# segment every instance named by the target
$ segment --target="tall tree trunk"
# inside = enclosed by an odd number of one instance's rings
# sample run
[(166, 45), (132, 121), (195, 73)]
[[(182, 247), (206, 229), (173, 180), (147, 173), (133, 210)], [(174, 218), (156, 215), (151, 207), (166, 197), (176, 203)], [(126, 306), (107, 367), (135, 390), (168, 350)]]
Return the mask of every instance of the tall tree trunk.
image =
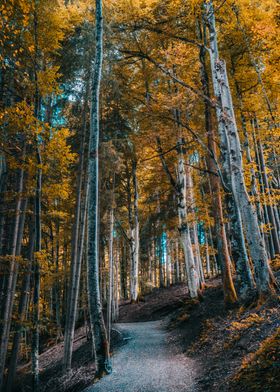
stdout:
[(32, 378), (32, 384), (33, 392), (39, 391), (39, 340), (40, 332), (39, 328), (40, 312), (40, 264), (41, 242), (41, 202), (42, 180), (41, 157), (40, 148), (41, 147), (37, 146), (37, 161), (38, 165), (37, 174), (37, 181), (35, 199), (35, 247), (34, 266), (33, 268), (34, 272), (34, 276), (33, 283), (34, 281), (33, 296), (33, 307), (32, 340), (31, 346)]
[(162, 250), (163, 246), (162, 241), (162, 234), (161, 232), (158, 238), (158, 244), (159, 262), (159, 287), (162, 288), (164, 287), (164, 278), (163, 261), (163, 254)]
[[(92, 91), (90, 131), (89, 160), (88, 172), (89, 180), (88, 226), (88, 273), (89, 309), (92, 337), (100, 351), (100, 356), (97, 362), (97, 373), (105, 371), (110, 373), (109, 352), (109, 348), (107, 334), (103, 317), (99, 283), (99, 252), (98, 239), (99, 183), (99, 133), (100, 129), (99, 108), (100, 88), (102, 71), (103, 53), (103, 23), (102, 0), (96, 0), (96, 15), (95, 19), (96, 23), (96, 45), (94, 71), (92, 85)], [(93, 343), (93, 351), (96, 347)]]
[(199, 278), (199, 285), (200, 289), (203, 289), (205, 283), (203, 271), (201, 258), (198, 238), (197, 231), (197, 224), (195, 220), (195, 201), (193, 187), (192, 169), (190, 165), (187, 164), (185, 170), (186, 185), (187, 195), (187, 205), (188, 211), (190, 211), (192, 215), (193, 222), (190, 223), (191, 235), (192, 243), (195, 251), (194, 252), (195, 262), (197, 271)]
[(267, 199), (267, 209), (270, 226), (270, 231), (273, 242), (274, 249), (276, 254), (280, 254), (280, 248), (279, 239), (277, 231), (277, 227), (273, 208), (273, 204), (271, 198), (271, 191), (268, 180), (267, 173), (262, 143), (261, 144), (260, 138), (257, 142), (259, 155), (260, 165), (260, 170), (263, 182), (263, 188), (264, 195)]
[(113, 255), (114, 247), (114, 208), (113, 206), (111, 207), (109, 217), (110, 215), (109, 224), (109, 282), (108, 287), (107, 310), (107, 328), (109, 347), (110, 347), (111, 336), (112, 318), (113, 299), (114, 291), (114, 253)]
[(184, 254), (185, 265), (189, 290), (191, 298), (195, 298), (198, 296), (199, 282), (199, 277), (195, 262), (190, 233), (190, 230), (187, 213), (187, 190), (185, 166), (184, 152), (182, 148), (183, 142), (182, 138), (179, 138), (178, 145), (178, 170), (177, 181), (175, 181), (168, 167), (163, 154), (160, 138), (157, 137), (158, 152), (162, 163), (163, 168), (168, 177), (171, 184), (175, 190), (178, 201), (178, 214), (179, 226), (178, 228), (181, 242)]
[[(237, 297), (232, 277), (230, 256), (224, 220), (221, 190), (219, 179), (214, 160), (217, 158), (214, 130), (211, 119), (211, 111), (208, 102), (205, 101), (205, 118), (208, 142), (208, 149), (212, 152), (214, 159), (209, 154), (207, 158), (207, 163), (208, 169), (211, 173), (209, 176), (212, 195), (212, 208), (214, 220), (214, 234), (216, 239), (218, 262), (222, 270), (222, 276), (224, 296), (224, 300), (226, 304), (236, 303)], [(203, 65), (203, 82), (207, 81), (205, 85), (208, 95), (209, 93), (208, 76), (206, 73), (205, 62)], [(240, 235), (238, 234), (237, 235), (238, 242), (241, 243)], [(241, 255), (238, 255), (237, 260), (240, 260)], [(233, 233), (239, 233), (236, 229)]]
[(138, 193), (137, 170), (137, 165), (135, 160), (133, 158), (132, 165), (132, 169), (133, 203), (133, 207), (132, 204), (131, 198), (130, 196), (129, 207), (130, 211), (129, 214), (130, 236), (130, 243), (131, 263), (130, 286), (130, 293), (132, 302), (136, 302), (138, 298), (139, 290), (138, 273), (139, 275), (139, 229), (138, 206)]
[[(2, 392), (4, 381), (4, 374), (6, 358), (7, 353), (10, 330), (12, 318), (12, 313), (15, 295), (16, 282), (17, 280), (18, 264), (16, 258), (18, 255), (17, 251), (19, 250), (19, 242), (21, 242), (21, 239), (19, 239), (20, 219), (21, 206), (22, 202), (22, 197), (24, 177), (24, 171), (22, 167), (19, 176), (19, 185), (17, 201), (16, 202), (14, 227), (12, 244), (11, 251), (11, 259), (9, 269), (9, 273), (6, 287), (5, 288), (7, 294), (5, 303), (3, 319), (3, 326), (1, 339), (0, 354), (0, 389)], [(25, 146), (24, 148), (23, 159), (25, 158)]]
[[(263, 222), (263, 216), (259, 193), (256, 180), (256, 175), (254, 167), (252, 165), (253, 162), (250, 149), (249, 137), (248, 135), (245, 115), (243, 109), (243, 101), (242, 92), (238, 82), (236, 78), (234, 78), (235, 85), (237, 94), (239, 101), (241, 113), (241, 121), (244, 138), (244, 146), (246, 157), (247, 162), (251, 165), (250, 171), (251, 179), (251, 186), (250, 190), (255, 199), (255, 203), (258, 217), (258, 220), (262, 236), (264, 237), (264, 233), (262, 228)], [(233, 57), (231, 60), (233, 73), (235, 73), (235, 67)], [(253, 127), (254, 120), (251, 122)]]
[(181, 241), (184, 252), (186, 272), (187, 274), (188, 286), (191, 298), (195, 298), (198, 296), (199, 282), (199, 277), (195, 261), (191, 239), (190, 233), (190, 229), (187, 217), (187, 185), (185, 169), (185, 162), (182, 151), (178, 159), (178, 201), (179, 230), (180, 236)]
[[(207, 145), (213, 156), (207, 155), (207, 165), (210, 172), (209, 178), (210, 182), (210, 189), (212, 193), (212, 206), (214, 221), (214, 235), (216, 239), (218, 255), (218, 262), (222, 269), (222, 274), (224, 297), (225, 303), (229, 304), (237, 302), (237, 297), (232, 277), (231, 268), (231, 262), (229, 249), (224, 220), (221, 189), (220, 183), (215, 162), (217, 158), (217, 150), (215, 140), (215, 135), (212, 120), (211, 108), (208, 100), (204, 100), (205, 112), (205, 122), (207, 133)], [(240, 297), (244, 299), (249, 296), (254, 285), (248, 259), (241, 223), (241, 218), (231, 195), (227, 193), (226, 198), (227, 207), (230, 213), (232, 240), (232, 251), (237, 268), (237, 276), (243, 275), (238, 286)], [(203, 47), (200, 52), (201, 74), (201, 78), (205, 96), (210, 96), (209, 79), (206, 65), (205, 50)], [(203, 29), (203, 36), (205, 42), (206, 40), (206, 33), (204, 24)], [(228, 158), (222, 154), (221, 159), (224, 161)], [(223, 166), (227, 163), (223, 162)], [(227, 183), (230, 181), (227, 178)]]
[(215, 94), (217, 101), (216, 108), (217, 118), (221, 144), (222, 152), (227, 158), (228, 163), (225, 167), (226, 174), (231, 179), (231, 189), (236, 205), (240, 210), (243, 226), (245, 230), (248, 245), (253, 262), (256, 282), (260, 297), (270, 293), (272, 288), (270, 280), (270, 270), (264, 242), (258, 224), (257, 214), (247, 193), (243, 171), (243, 163), (239, 136), (236, 123), (230, 88), (228, 80), (225, 62), (219, 58), (214, 11), (212, 1), (206, 4), (207, 10), (207, 21), (210, 34), (210, 55), (214, 89)]
[[(5, 211), (4, 207), (5, 199), (5, 190), (7, 186), (7, 167), (6, 160), (4, 155), (0, 154), (0, 255), (3, 255), (3, 242), (4, 238), (3, 237), (4, 233), (5, 217)], [(0, 292), (0, 301), (2, 298), (2, 296)], [(1, 284), (2, 282), (2, 277), (1, 280)]]
[(171, 269), (171, 258), (172, 246), (170, 238), (168, 241), (167, 239), (166, 254), (166, 287), (170, 287), (171, 281), (170, 277)]
[(257, 62), (253, 54), (251, 47), (250, 40), (243, 25), (242, 24), (240, 18), (240, 14), (238, 6), (234, 4), (233, 3), (232, 8), (235, 14), (238, 28), (242, 32), (246, 47), (247, 47), (248, 52), (251, 63), (257, 75), (259, 85), (261, 86), (261, 89), (264, 100), (266, 104), (274, 126), (276, 126), (276, 121), (274, 112), (273, 107), (268, 96), (265, 85), (263, 81), (262, 74), (260, 67)]
[[(86, 128), (86, 102), (83, 111), (83, 119), (82, 136), (80, 150), (80, 158), (78, 174), (78, 179), (76, 200), (75, 217), (73, 232), (71, 255), (71, 269), (70, 282), (68, 294), (68, 305), (66, 309), (66, 321), (64, 339), (64, 356), (63, 360), (64, 364), (64, 369), (67, 371), (71, 369), (74, 336), (75, 332), (75, 325), (77, 310), (77, 304), (79, 292), (82, 259), (83, 257), (85, 231), (88, 194), (88, 187), (87, 174), (84, 167), (85, 161)], [(88, 94), (86, 92), (85, 102), (87, 101)], [(83, 184), (84, 186), (84, 196), (83, 193)]]
[(116, 249), (117, 247), (117, 253), (115, 258), (114, 267), (114, 283), (113, 288), (114, 286), (113, 299), (113, 304), (112, 321), (115, 322), (118, 320), (119, 314), (119, 272), (120, 258), (120, 254), (119, 241), (118, 239)]
[(29, 229), (29, 244), (28, 255), (29, 265), (24, 277), (21, 290), (21, 294), (19, 303), (18, 308), (18, 312), (17, 316), (18, 318), (13, 339), (13, 343), (9, 367), (6, 389), (7, 392), (11, 392), (15, 378), (18, 357), (22, 332), (21, 331), (23, 322), (26, 317), (27, 300), (29, 295), (32, 260), (34, 251), (34, 247), (35, 235), (33, 223), (31, 223)]
[[(40, 316), (40, 254), (42, 249), (41, 226), (41, 204), (42, 182), (42, 163), (39, 138), (36, 135), (36, 158), (37, 162), (36, 183), (34, 206), (35, 226), (35, 236), (33, 272), (33, 300), (32, 327), (31, 356), (32, 389), (35, 392), (39, 392), (39, 346), (40, 328), (39, 324)], [(39, 4), (38, 0), (35, 0), (34, 5), (34, 44), (35, 48), (34, 71), (34, 83), (35, 87), (34, 106), (34, 115), (37, 121), (39, 117), (40, 109), (39, 82), (38, 80), (39, 64), (39, 51), (38, 28), (38, 10)], [(35, 127), (39, 127), (37, 123)]]
[(176, 238), (175, 245), (175, 283), (177, 284), (181, 282), (180, 269), (179, 252), (179, 246), (178, 241)]

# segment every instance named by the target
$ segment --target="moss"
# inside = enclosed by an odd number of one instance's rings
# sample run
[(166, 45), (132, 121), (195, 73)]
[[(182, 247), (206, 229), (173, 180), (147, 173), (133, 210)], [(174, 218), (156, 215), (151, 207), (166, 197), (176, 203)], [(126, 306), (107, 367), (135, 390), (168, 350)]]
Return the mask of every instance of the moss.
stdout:
[(233, 379), (230, 390), (233, 391), (260, 392), (278, 392), (280, 383), (280, 328), (278, 328), (274, 334), (263, 342), (258, 350), (248, 358), (244, 360), (240, 369)]

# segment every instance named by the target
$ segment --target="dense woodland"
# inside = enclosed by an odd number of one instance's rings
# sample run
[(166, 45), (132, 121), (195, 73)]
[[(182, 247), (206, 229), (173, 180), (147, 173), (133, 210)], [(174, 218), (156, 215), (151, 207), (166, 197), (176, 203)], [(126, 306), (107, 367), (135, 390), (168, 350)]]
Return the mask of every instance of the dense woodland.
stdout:
[(33, 391), (40, 391), (39, 354), (48, 346), (64, 340), (63, 371), (70, 372), (75, 328), (86, 324), (92, 347), (92, 355), (99, 373), (111, 373), (110, 334), (112, 323), (117, 320), (120, 300), (137, 302), (154, 288), (185, 283), (192, 299), (203, 297), (208, 278), (221, 276), (226, 307), (259, 303), (276, 294), (278, 288), (271, 266), (280, 256), (280, 211), (279, 116), (277, 110), (279, 95), (279, 3), (275, 0), (152, 0), (71, 0), (1, 0), (0, 5), (1, 16), (0, 43), (0, 307), (1, 316), (0, 391), (12, 391), (18, 363), (32, 362)]

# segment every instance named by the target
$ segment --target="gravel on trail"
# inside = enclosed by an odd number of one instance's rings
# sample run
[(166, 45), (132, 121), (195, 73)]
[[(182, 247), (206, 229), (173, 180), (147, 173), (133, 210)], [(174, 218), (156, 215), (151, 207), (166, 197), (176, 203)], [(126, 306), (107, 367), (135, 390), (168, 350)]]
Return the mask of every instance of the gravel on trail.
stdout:
[(179, 351), (175, 344), (170, 341), (168, 332), (165, 330), (162, 321), (128, 323), (116, 324), (116, 329), (120, 330), (127, 338), (127, 344), (123, 345), (115, 354), (112, 358), (113, 372), (85, 390), (84, 392), (196, 392), (195, 379), (198, 371), (197, 366), (194, 360), (189, 358)]

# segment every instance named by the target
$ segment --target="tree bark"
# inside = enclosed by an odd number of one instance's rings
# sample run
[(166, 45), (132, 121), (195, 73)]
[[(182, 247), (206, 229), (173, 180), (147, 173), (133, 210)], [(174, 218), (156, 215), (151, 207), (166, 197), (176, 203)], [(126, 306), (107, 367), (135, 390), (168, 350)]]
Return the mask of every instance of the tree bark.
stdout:
[(114, 248), (114, 207), (112, 206), (110, 210), (109, 218), (109, 282), (108, 287), (107, 310), (107, 329), (108, 337), (109, 349), (110, 347), (111, 338), (112, 316), (113, 306), (114, 284), (114, 256), (113, 252)]
[[(103, 371), (110, 372), (111, 368), (109, 361), (109, 348), (107, 334), (103, 317), (99, 283), (99, 254), (98, 239), (99, 183), (99, 135), (100, 127), (99, 108), (100, 88), (102, 71), (103, 53), (103, 23), (102, 0), (96, 0), (96, 15), (95, 19), (96, 23), (96, 45), (94, 71), (92, 85), (92, 94), (90, 128), (89, 162), (88, 165), (89, 187), (88, 220), (88, 273), (89, 309), (91, 328), (93, 339), (100, 350), (100, 356), (97, 362), (97, 372), (102, 373)], [(93, 352), (96, 346), (93, 343)]]
[(253, 262), (256, 282), (260, 297), (271, 293), (272, 288), (270, 284), (270, 270), (264, 242), (258, 225), (257, 214), (250, 200), (246, 189), (243, 171), (243, 163), (239, 136), (236, 123), (230, 88), (228, 80), (225, 62), (219, 58), (214, 11), (212, 1), (206, 4), (207, 10), (207, 21), (210, 34), (210, 53), (214, 90), (217, 101), (216, 108), (218, 126), (222, 148), (227, 147), (222, 153), (226, 155), (228, 163), (225, 168), (228, 177), (231, 181), (231, 189), (234, 199), (236, 205), (240, 210), (243, 226), (245, 230), (248, 245)]
[(22, 324), (26, 316), (26, 311), (28, 296), (29, 296), (30, 286), (31, 268), (33, 255), (34, 251), (34, 247), (35, 235), (33, 223), (29, 226), (29, 240), (28, 259), (30, 264), (27, 271), (25, 271), (25, 275), (23, 280), (20, 299), (18, 307), (18, 312), (17, 316), (18, 318), (15, 330), (11, 355), (9, 366), (8, 376), (7, 381), (6, 388), (7, 392), (11, 392), (15, 378), (18, 357), (21, 337), (21, 332)]
[(87, 174), (84, 167), (85, 163), (86, 126), (86, 106), (88, 95), (86, 92), (84, 109), (83, 110), (83, 117), (82, 136), (80, 150), (80, 158), (78, 174), (78, 178), (75, 213), (75, 220), (73, 228), (73, 234), (71, 254), (71, 271), (66, 318), (65, 332), (64, 337), (64, 356), (63, 360), (64, 364), (64, 369), (67, 371), (71, 369), (73, 345), (75, 330), (75, 325), (80, 282), (82, 260), (83, 256), (85, 232), (88, 195), (88, 187)]
[(182, 245), (184, 251), (186, 272), (187, 274), (188, 285), (191, 298), (195, 298), (198, 296), (199, 282), (199, 277), (195, 261), (191, 239), (190, 233), (190, 229), (189, 224), (187, 218), (187, 185), (185, 169), (185, 162), (182, 151), (178, 158), (178, 200), (179, 231)]
[[(3, 321), (3, 326), (1, 339), (0, 354), (0, 390), (2, 390), (4, 382), (4, 374), (7, 351), (11, 324), (13, 306), (14, 302), (16, 283), (17, 278), (18, 266), (16, 258), (18, 255), (17, 251), (19, 250), (18, 244), (19, 242), (20, 216), (22, 200), (22, 196), (24, 179), (24, 170), (21, 168), (19, 176), (19, 185), (17, 201), (16, 202), (14, 227), (12, 244), (11, 253), (11, 259), (9, 269), (9, 273), (6, 288), (6, 298), (4, 310)], [(25, 158), (25, 150), (23, 156)]]
[(139, 290), (138, 273), (139, 275), (139, 229), (138, 206), (138, 192), (137, 171), (136, 173), (137, 165), (135, 159), (133, 159), (132, 164), (132, 176), (133, 198), (133, 206), (132, 203), (132, 197), (130, 188), (130, 184), (128, 182), (128, 203), (129, 215), (130, 237), (130, 250), (131, 260), (130, 283), (130, 294), (132, 302), (136, 302), (138, 298)]

